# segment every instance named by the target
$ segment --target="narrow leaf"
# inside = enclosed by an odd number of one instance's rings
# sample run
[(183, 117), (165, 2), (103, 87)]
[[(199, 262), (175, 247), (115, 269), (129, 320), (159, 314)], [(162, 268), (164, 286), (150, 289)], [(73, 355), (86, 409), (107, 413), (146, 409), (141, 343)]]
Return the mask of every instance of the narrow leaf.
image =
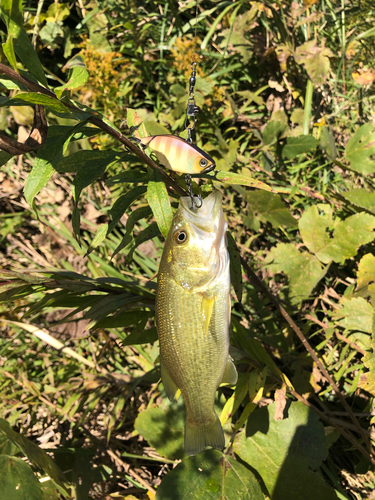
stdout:
[(152, 210), (161, 233), (166, 240), (172, 222), (173, 214), (167, 190), (165, 184), (162, 180), (159, 172), (155, 171), (153, 173), (152, 180), (149, 181), (147, 191), (147, 200)]
[(262, 182), (242, 174), (238, 174), (233, 172), (220, 171), (216, 173), (216, 174), (213, 180), (219, 181), (231, 185), (242, 185), (260, 189), (263, 189), (267, 191), (272, 191), (272, 188), (266, 184)]

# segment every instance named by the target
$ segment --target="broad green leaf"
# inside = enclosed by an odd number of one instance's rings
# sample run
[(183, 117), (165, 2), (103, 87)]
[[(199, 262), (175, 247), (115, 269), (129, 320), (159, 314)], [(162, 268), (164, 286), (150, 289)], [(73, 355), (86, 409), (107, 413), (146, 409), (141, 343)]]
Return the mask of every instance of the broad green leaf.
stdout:
[(34, 208), (34, 198), (47, 183), (54, 172), (62, 157), (70, 141), (80, 130), (84, 128), (85, 123), (80, 123), (73, 127), (64, 127), (63, 131), (59, 128), (51, 127), (48, 130), (47, 139), (44, 145), (38, 152), (32, 169), (25, 183), (24, 192), (25, 197), (30, 206)]
[(338, 263), (344, 260), (355, 256), (359, 247), (373, 241), (375, 237), (374, 228), (375, 230), (375, 217), (371, 215), (362, 212), (351, 216), (344, 220), (339, 222), (336, 226), (333, 234), (333, 238), (325, 248), (320, 250), (316, 256), (323, 262), (327, 262), (331, 259)]
[(270, 146), (276, 143), (280, 135), (286, 130), (287, 124), (282, 121), (269, 120), (267, 124), (263, 131), (262, 136), (264, 146)]
[(347, 200), (354, 205), (372, 212), (375, 214), (375, 192), (370, 192), (364, 189), (358, 188), (347, 192), (339, 193)]
[(7, 455), (0, 455), (0, 477), (1, 497), (5, 499), (20, 500), (41, 500), (42, 494), (40, 484), (37, 478), (34, 474), (31, 468), (26, 462), (19, 458)]
[(135, 200), (146, 192), (147, 188), (144, 186), (137, 186), (130, 190), (126, 193), (118, 198), (111, 209), (110, 208), (109, 215), (111, 216), (112, 220), (109, 226), (109, 231), (113, 230), (125, 212)]
[(267, 256), (266, 261), (267, 267), (275, 273), (284, 272), (289, 280), (289, 298), (293, 304), (297, 304), (309, 298), (313, 290), (317, 284), (325, 275), (327, 268), (323, 268), (319, 261), (312, 255), (307, 252), (300, 252), (294, 244), (279, 243), (276, 247), (273, 247)]
[(351, 169), (366, 176), (375, 172), (375, 163), (373, 156), (375, 153), (375, 132), (374, 127), (371, 123), (367, 123), (359, 128), (355, 134), (351, 137), (346, 146), (345, 153), (346, 160), (350, 162)]
[(316, 39), (313, 39), (296, 48), (294, 56), (297, 63), (299, 64), (303, 64), (310, 78), (315, 85), (323, 85), (329, 73), (330, 67), (330, 62), (329, 58), (334, 57), (333, 52), (323, 44), (320, 48), (317, 44)]
[(17, 63), (13, 45), (13, 36), (9, 35), (7, 39), (6, 43), (2, 44), (2, 47), (5, 55), (10, 64), (14, 70), (18, 73)]
[(272, 191), (272, 188), (266, 184), (262, 182), (242, 174), (237, 174), (233, 172), (218, 171), (215, 176), (213, 180), (219, 181), (226, 184), (233, 185), (240, 185), (252, 187), (260, 189), (263, 189), (267, 191)]
[(291, 160), (295, 158), (301, 154), (307, 153), (312, 150), (315, 149), (318, 144), (317, 139), (310, 135), (302, 135), (298, 137), (287, 137), (286, 142), (282, 150), (282, 157), (287, 158)]
[(231, 282), (235, 291), (238, 301), (241, 302), (242, 300), (243, 285), (242, 280), (242, 268), (240, 258), (240, 253), (235, 241), (233, 237), (229, 231), (227, 231), (228, 250), (230, 257), (230, 272)]
[(155, 448), (159, 455), (172, 459), (180, 459), (185, 456), (184, 443), (184, 425), (186, 412), (182, 397), (180, 397), (177, 403), (171, 403), (163, 399), (163, 406), (154, 407), (150, 407), (139, 413), (134, 425), (135, 429)]
[(161, 233), (165, 239), (167, 238), (172, 221), (173, 215), (171, 206), (167, 190), (165, 184), (162, 180), (160, 173), (154, 170), (152, 177), (152, 180), (149, 181), (147, 191), (147, 200), (152, 210)]
[(329, 244), (330, 238), (328, 231), (328, 222), (327, 218), (320, 215), (317, 207), (314, 205), (305, 210), (298, 222), (300, 233), (304, 243), (310, 252), (317, 254)]
[(54, 92), (55, 92), (58, 98), (60, 98), (62, 93), (66, 90), (75, 90), (86, 84), (89, 78), (89, 73), (84, 63), (83, 57), (79, 53), (67, 62), (63, 69), (67, 69), (71, 70), (67, 84), (54, 88)]
[(156, 223), (152, 223), (152, 224), (140, 232), (136, 238), (135, 239), (134, 244), (130, 250), (126, 258), (126, 262), (130, 262), (132, 258), (134, 252), (139, 245), (155, 237), (160, 235), (160, 231)]
[(9, 455), (13, 456), (22, 454), (18, 446), (13, 443), (5, 434), (0, 433), (0, 455)]
[(342, 308), (334, 311), (333, 316), (337, 325), (350, 330), (367, 332), (371, 334), (373, 330), (373, 322), (374, 310), (370, 304), (364, 299), (360, 297), (348, 299), (349, 298), (342, 297), (340, 301)]
[(165, 476), (157, 490), (156, 500), (264, 500), (265, 497), (254, 473), (228, 455), (224, 455), (221, 451), (210, 450), (184, 460)]
[(264, 223), (268, 222), (272, 224), (273, 227), (278, 228), (284, 226), (293, 228), (297, 226), (297, 222), (290, 213), (287, 207), (278, 194), (270, 193), (266, 191), (260, 190), (258, 191), (254, 191), (247, 193), (246, 197), (252, 212), (253, 217), (257, 218)]
[(48, 85), (43, 68), (35, 51), (23, 26), (23, 21), (22, 2), (19, 0), (2, 0), (0, 13), (4, 19), (8, 29), (8, 35), (13, 37), (14, 50), (24, 65), (39, 82), (46, 87), (48, 87)]
[[(0, 432), (6, 435), (12, 442), (18, 446), (26, 456), (49, 476), (54, 482), (60, 491), (64, 496), (68, 496), (64, 484), (66, 481), (64, 476), (60, 469), (56, 465), (45, 451), (40, 448), (34, 443), (24, 436), (14, 431), (5, 420), (0, 419)], [(13, 498), (11, 495), (9, 498)]]
[(334, 160), (337, 158), (337, 152), (334, 135), (331, 127), (327, 125), (323, 125), (321, 129), (320, 136), (320, 144), (321, 148), (325, 151), (329, 159)]
[(357, 289), (359, 290), (366, 287), (370, 284), (375, 282), (375, 256), (370, 253), (363, 256), (358, 265), (357, 278)]
[(0, 97), (0, 107), (9, 106), (19, 106), (32, 105), (39, 104), (48, 107), (51, 111), (55, 111), (61, 113), (66, 113), (68, 110), (64, 104), (58, 100), (41, 93), (33, 92), (28, 92), (24, 93), (21, 93), (12, 98)]
[(272, 499), (277, 500), (331, 500), (337, 500), (334, 490), (326, 484), (322, 476), (317, 473), (312, 472), (310, 468), (317, 469), (328, 456), (328, 450), (323, 426), (314, 411), (299, 402), (292, 402), (287, 408), (287, 418), (280, 420), (274, 420), (276, 403), (255, 410), (249, 417), (246, 428), (236, 437), (233, 447), (236, 454), (258, 472), (262, 478)]

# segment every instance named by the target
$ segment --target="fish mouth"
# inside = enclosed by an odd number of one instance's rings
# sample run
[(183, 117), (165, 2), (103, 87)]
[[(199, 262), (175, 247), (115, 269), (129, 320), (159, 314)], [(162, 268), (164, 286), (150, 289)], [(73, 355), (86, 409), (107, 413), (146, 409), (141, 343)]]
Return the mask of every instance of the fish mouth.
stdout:
[(224, 215), (222, 209), (222, 200), (223, 196), (221, 192), (216, 190), (203, 200), (201, 207), (197, 208), (194, 205), (192, 206), (190, 197), (180, 197), (180, 207), (185, 218), (191, 223), (199, 229), (204, 231), (211, 232), (219, 230), (225, 224)]
[(205, 174), (210, 172), (216, 168), (216, 164), (214, 161), (214, 163), (205, 168), (200, 172), (204, 174)]

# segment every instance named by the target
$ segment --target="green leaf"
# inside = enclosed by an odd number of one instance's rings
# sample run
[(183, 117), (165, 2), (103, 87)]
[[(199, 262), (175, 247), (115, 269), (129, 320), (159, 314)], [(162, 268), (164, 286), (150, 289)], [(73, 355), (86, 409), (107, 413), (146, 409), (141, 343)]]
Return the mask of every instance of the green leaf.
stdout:
[(291, 160), (297, 157), (298, 155), (306, 153), (316, 148), (318, 144), (317, 139), (310, 135), (302, 135), (298, 137), (287, 137), (286, 142), (282, 150), (282, 157), (287, 158)]
[(13, 36), (9, 35), (7, 39), (6, 43), (2, 44), (2, 47), (5, 55), (7, 59), (15, 71), (18, 73), (17, 63), (13, 45)]
[(113, 218), (109, 226), (109, 231), (113, 230), (131, 204), (139, 197), (145, 193), (147, 189), (145, 186), (137, 186), (130, 190), (125, 194), (118, 198), (109, 212), (109, 215)]
[(13, 156), (8, 153), (4, 151), (0, 151), (0, 167), (6, 164)]
[(109, 225), (107, 224), (101, 224), (96, 232), (94, 237), (90, 244), (88, 249), (86, 253), (86, 255), (90, 254), (93, 250), (99, 246), (105, 239), (108, 233), (108, 229)]
[(163, 399), (163, 406), (154, 407), (150, 407), (139, 413), (134, 425), (135, 429), (155, 448), (159, 455), (172, 459), (180, 459), (185, 456), (184, 443), (184, 425), (186, 412), (182, 397), (180, 397), (177, 403), (171, 403)]
[(230, 255), (230, 272), (231, 282), (235, 291), (238, 301), (241, 302), (242, 300), (243, 285), (242, 280), (242, 268), (240, 258), (240, 253), (235, 241), (233, 237), (229, 231), (227, 231), (228, 250)]
[(27, 92), (18, 94), (14, 97), (10, 98), (4, 97), (0, 97), (0, 107), (9, 106), (19, 106), (32, 105), (39, 104), (48, 107), (52, 111), (62, 113), (66, 113), (68, 110), (64, 104), (58, 100), (44, 94), (39, 93), (35, 92)]
[(132, 258), (134, 252), (137, 247), (141, 244), (155, 237), (160, 235), (160, 231), (156, 223), (152, 223), (152, 224), (139, 233), (137, 237), (135, 239), (134, 244), (130, 250), (126, 258), (126, 262), (130, 262)]
[(34, 474), (30, 466), (21, 459), (12, 456), (4, 455), (0, 455), (0, 481), (2, 498), (16, 500), (41, 500), (42, 494), (40, 484), (37, 478)]
[(67, 83), (58, 87), (54, 88), (54, 91), (60, 99), (62, 93), (66, 90), (75, 90), (86, 84), (89, 78), (89, 73), (85, 65), (83, 57), (79, 53), (65, 64), (64, 69), (71, 69), (70, 75)]
[(263, 223), (270, 222), (274, 228), (278, 228), (284, 226), (293, 228), (297, 226), (297, 222), (290, 213), (285, 204), (278, 194), (270, 193), (266, 191), (253, 191), (246, 196), (248, 202), (254, 217), (260, 219)]
[(147, 217), (152, 214), (151, 208), (149, 206), (145, 207), (141, 207), (135, 210), (130, 214), (128, 219), (126, 223), (126, 232), (121, 242), (115, 250), (112, 256), (112, 258), (124, 248), (131, 243), (132, 239), (131, 233), (135, 224), (140, 220)]
[(153, 171), (152, 180), (149, 181), (147, 191), (147, 200), (151, 208), (154, 215), (160, 231), (164, 238), (166, 239), (168, 235), (170, 227), (172, 223), (173, 215), (171, 206), (167, 190), (165, 184), (162, 180), (161, 174), (157, 171)]
[(337, 500), (334, 490), (326, 484), (322, 476), (311, 471), (309, 467), (316, 469), (329, 456), (323, 427), (314, 411), (299, 402), (292, 402), (287, 411), (287, 418), (280, 420), (274, 419), (276, 403), (255, 410), (249, 417), (246, 428), (236, 437), (233, 447), (236, 454), (258, 472), (262, 478), (273, 500), (317, 500)]
[(267, 124), (263, 131), (262, 136), (264, 146), (270, 146), (276, 143), (280, 135), (286, 130), (287, 124), (282, 121), (278, 120), (270, 120)]
[(371, 334), (373, 330), (373, 322), (374, 310), (370, 304), (364, 299), (360, 297), (349, 299), (343, 296), (340, 301), (341, 309), (334, 310), (333, 317), (337, 325), (339, 325), (346, 329), (366, 332)]
[[(317, 207), (314, 205), (307, 208), (303, 213), (298, 222), (300, 233), (304, 243), (311, 253), (317, 254), (329, 244), (330, 240), (330, 236), (328, 232), (328, 221), (326, 216), (322, 216), (320, 215)], [(325, 262), (330, 262), (328, 261), (322, 260)]]
[(55, 127), (49, 127), (48, 132), (47, 139), (43, 147), (39, 150), (32, 169), (25, 183), (24, 192), (25, 197), (30, 206), (34, 206), (34, 198), (47, 183), (54, 172), (62, 157), (70, 141), (80, 130), (84, 128), (84, 121), (73, 127), (65, 127), (62, 129)]
[(334, 135), (331, 127), (327, 125), (323, 125), (321, 129), (320, 138), (320, 144), (321, 148), (325, 151), (327, 155), (330, 160), (335, 160), (337, 157), (337, 152)]
[[(59, 490), (64, 496), (68, 496), (64, 484), (66, 481), (64, 475), (61, 471), (47, 454), (47, 453), (23, 435), (14, 431), (5, 420), (0, 419), (0, 432), (6, 435), (12, 442), (18, 446), (27, 457), (47, 474), (54, 482)], [(8, 498), (16, 498), (11, 496)]]
[(262, 182), (242, 174), (237, 174), (233, 172), (222, 171), (218, 171), (215, 175), (213, 180), (215, 180), (226, 184), (233, 185), (241, 185), (248, 186), (260, 189), (263, 189), (267, 191), (272, 191), (272, 188), (266, 184)]
[(23, 21), (22, 2), (19, 0), (2, 0), (0, 13), (4, 19), (8, 29), (8, 36), (13, 36), (14, 49), (23, 64), (38, 81), (43, 85), (48, 88), (48, 84), (44, 72), (43, 68), (35, 51), (23, 26)]
[(367, 123), (359, 128), (355, 134), (351, 137), (346, 146), (345, 151), (345, 157), (350, 163), (351, 169), (366, 176), (375, 172), (375, 162), (373, 156), (375, 153), (375, 131), (374, 127), (371, 123)]
[(118, 160), (119, 154), (114, 151), (90, 150), (82, 150), (62, 159), (55, 169), (60, 172), (69, 172), (73, 171), (77, 172), (73, 182), (73, 195), (76, 205), (83, 189), (91, 184), (104, 174), (107, 168)]
[(321, 48), (317, 44), (316, 39), (313, 39), (296, 48), (294, 56), (297, 63), (299, 64), (303, 64), (310, 78), (315, 85), (323, 85), (329, 73), (330, 67), (330, 58), (335, 56), (331, 50), (324, 46), (324, 40)]
[(251, 471), (231, 457), (219, 451), (210, 450), (184, 460), (164, 477), (156, 493), (156, 500), (240, 500), (264, 500), (265, 497), (255, 476)]
[(369, 284), (374, 283), (375, 279), (375, 256), (370, 253), (364, 255), (360, 261), (358, 265), (357, 278), (357, 289), (361, 289), (368, 286)]
[(267, 267), (275, 273), (284, 272), (287, 276), (289, 280), (289, 298), (293, 304), (297, 304), (309, 298), (313, 290), (317, 284), (324, 276), (328, 268), (323, 268), (318, 260), (312, 255), (307, 252), (301, 252), (292, 244), (279, 243), (276, 247), (273, 247), (267, 256), (266, 261)]
[(375, 214), (375, 192), (370, 192), (366, 190), (361, 188), (357, 188), (347, 192), (339, 193), (352, 204), (358, 207), (363, 208), (374, 213)]
[(343, 221), (340, 221), (336, 226), (333, 234), (333, 238), (324, 250), (323, 248), (316, 256), (323, 262), (328, 262), (328, 259), (332, 259), (335, 262), (340, 262), (344, 260), (355, 256), (359, 247), (373, 241), (375, 237), (374, 231), (375, 227), (375, 217), (371, 215), (362, 212), (349, 217)]

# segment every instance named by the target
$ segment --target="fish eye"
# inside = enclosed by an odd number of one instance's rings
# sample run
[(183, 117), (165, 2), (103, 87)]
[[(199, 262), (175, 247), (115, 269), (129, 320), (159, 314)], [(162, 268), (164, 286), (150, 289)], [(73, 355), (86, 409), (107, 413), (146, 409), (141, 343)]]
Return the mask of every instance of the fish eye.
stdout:
[(181, 244), (186, 242), (188, 238), (188, 235), (186, 231), (182, 230), (178, 230), (174, 235), (174, 240), (177, 244)]
[(202, 158), (199, 163), (202, 168), (206, 167), (208, 162), (206, 159)]

